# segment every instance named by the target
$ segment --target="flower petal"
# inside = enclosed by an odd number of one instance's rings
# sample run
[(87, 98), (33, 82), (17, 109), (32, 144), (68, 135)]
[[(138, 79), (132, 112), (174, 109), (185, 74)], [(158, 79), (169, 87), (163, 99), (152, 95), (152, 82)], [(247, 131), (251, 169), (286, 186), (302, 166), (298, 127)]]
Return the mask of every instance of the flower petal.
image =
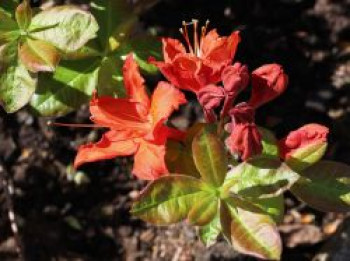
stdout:
[(165, 63), (170, 62), (179, 54), (185, 54), (186, 52), (186, 50), (182, 43), (176, 39), (170, 38), (164, 38), (162, 39), (163, 49), (163, 53)]
[[(189, 54), (179, 54), (171, 63), (159, 62), (152, 60), (152, 59), (148, 61), (158, 67), (161, 72), (167, 79), (170, 82), (178, 88), (195, 92), (199, 90), (203, 86), (207, 85), (206, 82), (206, 76), (202, 71), (201, 73), (202, 64), (201, 60), (193, 55)], [(204, 72), (207, 73), (207, 71)]]
[(136, 102), (132, 102), (126, 99), (114, 98), (105, 96), (98, 98), (94, 97), (90, 103), (91, 120), (100, 126), (107, 127), (118, 130), (125, 130), (127, 129), (131, 132), (136, 132), (143, 133), (149, 131), (150, 127), (151, 127), (146, 117), (145, 117), (139, 113), (139, 108), (140, 104)]
[(133, 101), (138, 102), (142, 104), (141, 111), (142, 114), (147, 115), (150, 104), (149, 98), (146, 92), (144, 81), (140, 73), (138, 65), (134, 59), (132, 54), (129, 54), (126, 59), (123, 68), (123, 76), (124, 82), (128, 97)]
[(154, 125), (155, 126), (166, 121), (173, 111), (178, 109), (180, 105), (181, 105), (187, 102), (184, 94), (172, 85), (166, 82), (159, 82), (156, 88), (153, 93), (152, 97), (151, 108), (150, 113), (152, 117)]
[(262, 66), (255, 70), (252, 74), (252, 94), (249, 103), (255, 108), (256, 108), (276, 98), (286, 90), (288, 83), (288, 77), (285, 73), (281, 65), (275, 64), (267, 64)]
[(202, 40), (202, 58), (206, 63), (210, 63), (212, 67), (217, 67), (217, 70), (221, 70), (226, 65), (231, 63), (235, 55), (240, 40), (239, 31), (233, 32), (229, 37), (219, 37), (216, 30), (211, 30)]
[(128, 138), (126, 133), (113, 131), (109, 131), (103, 135), (100, 141), (94, 144), (83, 145), (79, 147), (77, 155), (74, 162), (74, 167), (77, 168), (83, 164), (89, 162), (93, 162), (101, 160), (110, 159), (114, 158), (118, 156), (126, 156), (131, 155), (135, 153), (138, 147), (137, 143), (134, 142), (133, 139)]
[(154, 180), (162, 176), (167, 174), (168, 172), (165, 162), (165, 144), (159, 144), (161, 145), (151, 143), (143, 140), (140, 144), (139, 148), (136, 153), (134, 159), (134, 166), (132, 172), (137, 178), (144, 180)]

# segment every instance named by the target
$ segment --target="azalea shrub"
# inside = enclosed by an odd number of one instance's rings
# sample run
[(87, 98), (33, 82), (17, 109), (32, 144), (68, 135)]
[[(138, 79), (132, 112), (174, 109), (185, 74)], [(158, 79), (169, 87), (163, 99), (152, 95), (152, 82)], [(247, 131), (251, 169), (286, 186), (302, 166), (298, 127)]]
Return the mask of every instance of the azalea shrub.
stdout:
[[(88, 11), (72, 6), (56, 6), (44, 10), (31, 8), (29, 1), (7, 0), (0, 4), (0, 101), (7, 112), (15, 112), (27, 104), (37, 113), (44, 116), (64, 115), (90, 100), (90, 110), (93, 126), (107, 129), (98, 142), (80, 146), (73, 165), (77, 168), (86, 163), (126, 156), (134, 157), (132, 173), (136, 178), (149, 182), (132, 206), (131, 213), (147, 222), (158, 225), (168, 225), (186, 220), (189, 224), (198, 227), (198, 235), (206, 246), (213, 245), (221, 234), (238, 252), (264, 259), (280, 260), (282, 245), (277, 226), (283, 219), (284, 204), (283, 193), (288, 190), (301, 200), (318, 210), (343, 212), (350, 211), (350, 167), (341, 163), (321, 160), (327, 149), (328, 128), (317, 123), (308, 124), (279, 139), (269, 130), (255, 123), (255, 111), (282, 94), (288, 86), (288, 76), (280, 64), (266, 64), (250, 72), (248, 66), (235, 60), (235, 54), (240, 42), (240, 35), (237, 30), (228, 36), (219, 36), (216, 30), (208, 30), (208, 23), (200, 29), (197, 20), (183, 24), (181, 32), (185, 41), (164, 37), (160, 44), (148, 35), (136, 35), (132, 33), (143, 6), (133, 9), (123, 0), (93, 0), (88, 3)], [(197, 122), (185, 131), (177, 129), (168, 122), (172, 113), (187, 103), (185, 92), (193, 92), (203, 111), (203, 121)], [(147, 73), (161, 72), (165, 80), (157, 83), (152, 94), (147, 91), (141, 71)], [(237, 97), (243, 92), (250, 92), (250, 98), (239, 103)], [(146, 5), (152, 4), (154, 0), (138, 1)], [(157, 49), (162, 45), (162, 58)]]
[[(129, 54), (125, 60), (122, 71), (126, 96), (120, 99), (95, 92), (90, 104), (91, 119), (95, 126), (108, 129), (98, 142), (81, 146), (75, 159), (76, 168), (85, 163), (125, 156), (133, 156), (135, 162), (131, 173), (139, 179), (149, 182), (132, 206), (131, 213), (145, 221), (157, 225), (168, 225), (186, 220), (189, 224), (198, 227), (198, 235), (206, 246), (213, 245), (221, 234), (238, 252), (264, 259), (280, 260), (282, 245), (277, 226), (283, 219), (284, 204), (283, 193), (288, 190), (301, 200), (318, 210), (343, 212), (350, 211), (350, 167), (341, 163), (321, 160), (327, 149), (328, 128), (317, 123), (307, 124), (279, 139), (269, 130), (255, 123), (255, 111), (285, 92), (288, 85), (288, 76), (280, 64), (266, 64), (250, 72), (246, 65), (234, 60), (240, 40), (239, 32), (235, 31), (229, 36), (219, 36), (216, 30), (207, 31), (208, 25), (198, 29), (198, 22), (194, 20), (190, 23), (184, 23), (182, 30), (185, 45), (176, 39), (162, 38), (163, 60), (150, 57), (149, 62), (157, 67), (167, 80), (158, 82), (151, 96), (146, 90), (145, 81), (133, 54)], [(181, 106), (186, 106), (186, 99), (183, 90), (194, 93), (203, 110), (204, 121), (195, 123), (187, 131), (181, 131), (168, 124), (170, 115)], [(236, 100), (242, 91), (250, 92), (250, 98), (242, 103)], [(193, 25), (194, 37), (189, 37), (189, 24)], [(197, 35), (197, 29), (202, 33)]]
[(90, 100), (92, 93), (96, 90), (101, 94), (121, 97), (125, 94), (122, 85), (122, 61), (129, 52), (133, 52), (137, 61), (144, 71), (148, 73), (153, 73), (157, 71), (156, 66), (146, 63), (149, 53), (158, 57), (161, 48), (155, 38), (146, 33), (133, 33), (138, 23), (139, 14), (144, 9), (142, 4), (150, 4), (151, 0), (144, 1), (133, 8), (124, 0), (93, 0), (87, 2), (88, 10), (84, 10), (77, 6), (71, 5), (65, 5), (49, 7), (43, 10), (39, 8), (31, 8), (28, 0), (5, 0), (0, 2), (0, 100), (1, 104), (8, 113), (15, 112), (28, 104), (33, 112), (41, 116), (59, 116), (75, 110)]

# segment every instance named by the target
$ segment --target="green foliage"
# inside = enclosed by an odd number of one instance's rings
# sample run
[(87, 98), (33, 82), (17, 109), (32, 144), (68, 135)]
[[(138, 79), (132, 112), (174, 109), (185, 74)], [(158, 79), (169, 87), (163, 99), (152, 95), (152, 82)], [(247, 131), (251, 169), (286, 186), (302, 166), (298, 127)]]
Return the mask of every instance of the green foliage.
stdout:
[(319, 143), (311, 144), (307, 146), (300, 148), (297, 150), (286, 160), (286, 164), (296, 171), (299, 172), (305, 169), (319, 161), (322, 158), (326, 151), (327, 147), (327, 143), (325, 142), (323, 143)]
[(225, 181), (224, 187), (230, 188), (230, 193), (238, 194), (245, 197), (262, 198), (271, 197), (279, 195), (292, 186), (298, 179), (299, 175), (293, 171), (285, 164), (276, 159), (272, 159), (263, 157), (256, 157), (242, 163), (229, 172)]
[(89, 13), (73, 6), (54, 7), (36, 14), (30, 7), (29, 1), (25, 0), (15, 10), (10, 8), (14, 8), (16, 1), (9, 1), (0, 12), (1, 23), (0, 30), (0, 50), (1, 55), (0, 66), (0, 100), (2, 104), (7, 112), (15, 112), (27, 104), (30, 100), (37, 86), (36, 73), (41, 72), (51, 72), (55, 71), (63, 53), (68, 51), (77, 50), (86, 44), (90, 39), (94, 38), (98, 29), (98, 26), (93, 16)]
[[(0, 77), (6, 80), (13, 79), (21, 89), (13, 91), (14, 86), (2, 81), (0, 87), (0, 100), (7, 112), (14, 112), (26, 105), (28, 101), (36, 113), (43, 116), (56, 116), (63, 115), (78, 108), (83, 104), (88, 102), (94, 90), (97, 90), (100, 95), (125, 96), (122, 80), (122, 65), (124, 57), (129, 53), (133, 52), (142, 69), (150, 73), (157, 72), (156, 67), (145, 62), (150, 55), (159, 57), (160, 49), (160, 43), (150, 36), (142, 35), (130, 39), (130, 35), (138, 21), (137, 16), (126, 1), (102, 0), (91, 1), (91, 13), (74, 6), (57, 6), (38, 12), (31, 9), (27, 1), (19, 5), (17, 1), (7, 1), (0, 7), (0, 58)], [(8, 64), (20, 64), (22, 69), (27, 71), (21, 77), (8, 67)], [(15, 54), (8, 54), (9, 45), (14, 46)], [(28, 81), (28, 74), (34, 79), (38, 78), (38, 81)], [(20, 93), (22, 97), (16, 97)], [(40, 73), (38, 77), (34, 74)]]
[(193, 205), (193, 203), (210, 194), (210, 189), (201, 181), (192, 177), (180, 175), (174, 175), (162, 177), (149, 184), (140, 196), (139, 200), (134, 204), (131, 213), (151, 223), (158, 224), (169, 224), (178, 222), (186, 218)]
[(233, 198), (229, 198), (222, 201), (220, 212), (220, 216), (222, 231), (227, 240), (232, 244), (235, 249), (243, 253), (252, 255), (262, 259), (275, 260), (279, 260), (282, 250), (282, 245), (278, 230), (272, 218), (266, 215), (252, 205), (244, 201), (238, 201)]
[(218, 137), (207, 128), (203, 128), (203, 130), (198, 133), (194, 139), (192, 144), (193, 156), (195, 164), (197, 168), (200, 173), (203, 180), (216, 187), (221, 186), (225, 178), (228, 168), (228, 162), (224, 145), (218, 138)]
[[(132, 213), (146, 221), (156, 224), (169, 224), (179, 222), (186, 219), (192, 225), (199, 226), (199, 236), (205, 245), (210, 246), (215, 242), (219, 234), (223, 234), (230, 244), (240, 252), (266, 259), (279, 260), (281, 252), (281, 243), (276, 224), (282, 221), (284, 206), (282, 193), (299, 179), (299, 175), (277, 159), (266, 155), (241, 163), (228, 172), (228, 154), (225, 149), (223, 142), (219, 139), (216, 133), (212, 131), (214, 126), (208, 125), (197, 125), (191, 129), (184, 144), (192, 140), (192, 149), (195, 166), (199, 175), (187, 174), (183, 175), (173, 174), (158, 179), (150, 183), (143, 192), (132, 208)], [(169, 153), (174, 159), (179, 157), (176, 151), (182, 155), (182, 166), (186, 156), (190, 158), (191, 154), (182, 154), (183, 144), (173, 143)], [(175, 160), (169, 162), (180, 162)]]
[[(264, 129), (260, 129), (263, 137), (263, 153), (246, 161), (236, 164), (229, 170), (229, 156), (222, 141), (214, 131), (216, 125), (204, 124), (197, 124), (190, 129), (184, 142), (180, 143), (172, 142), (168, 144), (167, 161), (171, 169), (176, 170), (189, 171), (189, 173), (173, 174), (160, 178), (149, 185), (134, 204), (132, 213), (146, 221), (156, 224), (169, 224), (186, 220), (191, 224), (199, 227), (199, 236), (202, 242), (207, 246), (213, 245), (221, 233), (237, 251), (263, 259), (274, 260), (280, 260), (282, 249), (281, 241), (276, 224), (283, 222), (284, 204), (283, 192), (289, 189), (298, 197), (317, 209), (328, 211), (350, 211), (350, 167), (343, 164), (325, 161), (321, 161), (303, 170), (289, 161), (285, 162), (280, 162), (277, 141), (272, 133)], [(308, 165), (315, 163), (323, 153), (326, 143), (321, 146), (307, 146), (295, 152), (293, 156)], [(190, 142), (192, 149), (188, 150)]]
[(267, 156), (265, 157), (278, 158), (279, 156), (279, 148), (277, 142), (277, 140), (272, 132), (267, 129), (260, 127), (259, 126), (259, 131), (262, 136), (262, 144), (263, 148), (262, 155)]
[(311, 206), (322, 211), (345, 212), (349, 211), (350, 207), (350, 167), (344, 164), (330, 161), (321, 161), (301, 172), (301, 177), (297, 183), (291, 188), (293, 194)]
[(54, 75), (46, 75), (42, 81), (39, 79), (39, 88), (32, 98), (31, 105), (34, 110), (39, 114), (44, 116), (63, 115), (78, 108), (83, 104), (88, 102), (93, 91), (96, 90), (101, 95), (107, 95), (115, 97), (122, 97), (126, 94), (123, 87), (122, 74), (122, 66), (124, 57), (130, 52), (134, 52), (136, 59), (144, 70), (151, 73), (155, 72), (154, 66), (147, 64), (146, 60), (152, 52), (157, 56), (160, 54), (160, 47), (158, 43), (154, 38), (147, 36), (143, 36), (134, 40), (129, 37), (131, 33), (138, 21), (137, 17), (130, 8), (126, 1), (102, 0), (91, 1), (91, 12), (96, 19), (100, 29), (97, 33), (97, 37), (91, 41), (85, 46), (79, 49), (75, 48), (67, 51), (64, 56), (65, 59), (80, 60), (76, 61), (63, 62), (58, 66)]

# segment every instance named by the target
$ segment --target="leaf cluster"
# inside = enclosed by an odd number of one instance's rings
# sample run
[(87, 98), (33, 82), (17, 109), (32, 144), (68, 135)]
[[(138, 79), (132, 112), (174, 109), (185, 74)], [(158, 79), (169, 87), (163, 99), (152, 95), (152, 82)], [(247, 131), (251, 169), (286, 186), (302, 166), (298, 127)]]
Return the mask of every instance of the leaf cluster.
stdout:
[(186, 141), (182, 143), (169, 143), (166, 159), (169, 167), (173, 174), (162, 177), (150, 183), (139, 196), (132, 209), (133, 214), (148, 222), (159, 225), (167, 225), (185, 220), (191, 224), (199, 227), (199, 237), (208, 246), (213, 245), (220, 234), (238, 251), (264, 259), (279, 260), (282, 252), (282, 245), (277, 226), (282, 220), (284, 212), (283, 192), (290, 190), (293, 194), (313, 207), (325, 211), (348, 211), (350, 204), (350, 167), (343, 164), (327, 161), (320, 161), (328, 144), (309, 145), (295, 152), (291, 158), (283, 163), (280, 159), (277, 142), (274, 136), (270, 131), (260, 128), (263, 138), (263, 153), (245, 162), (236, 162), (225, 148), (223, 143), (214, 131), (215, 127), (208, 124), (197, 124), (189, 130)]
[(138, 62), (144, 70), (151, 73), (156, 72), (156, 68), (145, 61), (149, 55), (159, 56), (160, 47), (152, 37), (143, 35), (130, 37), (139, 18), (125, 1), (103, 0), (91, 0), (89, 12), (72, 5), (66, 6), (57, 6), (42, 11), (31, 8), (27, 0), (18, 5), (17, 0), (11, 0), (0, 7), (0, 101), (7, 112), (15, 112), (29, 103), (34, 111), (41, 116), (54, 116), (63, 115), (78, 108), (89, 100), (92, 94), (96, 90), (102, 95), (123, 96), (121, 67), (122, 61), (127, 53), (133, 51)]

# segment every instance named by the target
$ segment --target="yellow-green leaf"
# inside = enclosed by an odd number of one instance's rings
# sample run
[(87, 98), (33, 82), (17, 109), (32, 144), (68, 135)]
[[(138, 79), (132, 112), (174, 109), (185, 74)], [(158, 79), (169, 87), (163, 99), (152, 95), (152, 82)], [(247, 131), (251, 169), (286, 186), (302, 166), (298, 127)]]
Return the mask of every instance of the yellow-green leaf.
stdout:
[(314, 164), (320, 160), (324, 155), (326, 151), (327, 147), (327, 142), (322, 142), (324, 143), (317, 143), (308, 145), (297, 150), (285, 161), (287, 165), (291, 167), (294, 170), (298, 172), (303, 170)]
[(49, 43), (41, 40), (37, 40), (27, 39), (24, 44), (20, 47), (19, 52), (19, 56), (21, 61), (26, 67), (30, 71), (35, 73), (40, 71), (53, 72), (58, 64), (60, 60), (60, 55), (55, 47)]
[[(95, 38), (98, 30), (98, 25), (94, 17), (88, 12), (73, 6), (57, 6), (44, 10), (33, 17), (29, 30), (36, 31), (31, 33), (31, 37), (32, 37), (46, 41), (52, 44), (64, 52), (73, 52), (79, 49), (87, 43), (91, 39)], [(48, 28), (41, 30), (38, 28)]]
[(299, 175), (292, 170), (285, 164), (276, 159), (261, 157), (256, 157), (242, 163), (231, 170), (227, 176), (223, 187), (223, 191), (229, 191), (232, 193), (238, 194), (245, 197), (260, 198), (277, 196), (281, 194), (292, 186), (298, 179)]
[(206, 247), (208, 247), (212, 245), (216, 242), (217, 238), (221, 232), (220, 217), (219, 212), (218, 212), (211, 222), (206, 225), (199, 228), (199, 234), (200, 240), (204, 243)]
[(32, 108), (40, 115), (44, 116), (63, 115), (78, 108), (83, 104), (88, 102), (92, 93), (96, 86), (98, 78), (100, 59), (91, 58), (86, 60), (68, 61), (63, 61), (57, 68), (54, 74), (43, 73), (39, 75), (39, 83), (36, 91), (32, 98), (31, 103)]
[(15, 15), (19, 28), (23, 29), (21, 30), (26, 30), (29, 26), (31, 22), (32, 18), (32, 9), (31, 9), (29, 0), (25, 0), (17, 7)]
[(203, 179), (205, 181), (215, 186), (221, 186), (225, 178), (228, 168), (228, 163), (227, 154), (224, 145), (214, 133), (210, 131), (208, 127), (204, 127), (203, 130), (198, 133), (193, 140), (192, 146), (192, 150), (195, 164)]
[(264, 157), (278, 158), (279, 156), (279, 149), (277, 140), (272, 132), (267, 129), (260, 127), (259, 128), (259, 132), (262, 136), (262, 144), (263, 148), (262, 155), (266, 156)]
[(207, 194), (202, 196), (199, 201), (195, 202), (193, 202), (193, 206), (190, 211), (188, 215), (188, 221), (193, 225), (200, 226), (204, 226), (211, 222), (215, 216), (218, 212), (218, 200), (217, 196), (213, 193), (209, 193)]
[(170, 224), (179, 222), (183, 220), (188, 216), (189, 212), (193, 206), (193, 202), (197, 202), (201, 200), (203, 196), (204, 196), (211, 192), (205, 184), (199, 180), (192, 177), (181, 175), (170, 174), (170, 175), (162, 177), (150, 183), (142, 193), (137, 201), (133, 205), (131, 212), (134, 215), (148, 222), (159, 225), (164, 224)]
[(15, 61), (0, 70), (0, 103), (8, 113), (15, 112), (24, 106), (28, 103), (35, 90), (37, 79), (36, 81), (36, 77), (29, 73), (23, 65), (17, 61)]
[(235, 201), (231, 199), (228, 199), (222, 202), (220, 210), (220, 217), (222, 230), (225, 237), (237, 251), (245, 254), (254, 256), (258, 258), (270, 260), (280, 260), (282, 245), (279, 233), (277, 227), (271, 217), (260, 212), (253, 207), (250, 207), (246, 205), (242, 205), (236, 206)]

